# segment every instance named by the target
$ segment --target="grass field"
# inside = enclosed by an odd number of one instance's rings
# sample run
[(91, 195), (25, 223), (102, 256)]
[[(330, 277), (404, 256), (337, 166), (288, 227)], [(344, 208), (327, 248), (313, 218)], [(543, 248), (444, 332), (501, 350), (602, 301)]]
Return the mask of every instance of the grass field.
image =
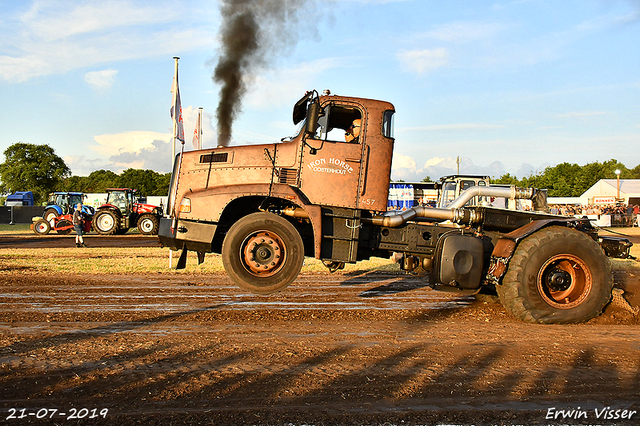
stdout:
[[(98, 274), (137, 274), (152, 273), (175, 274), (199, 274), (224, 273), (221, 257), (216, 254), (207, 254), (204, 264), (197, 265), (197, 257), (195, 253), (189, 253), (186, 269), (178, 271), (170, 268), (169, 249), (152, 247), (144, 248), (84, 248), (67, 247), (63, 248), (15, 249), (0, 249), (0, 273), (57, 273), (64, 274), (68, 273), (77, 274), (89, 273)], [(359, 262), (355, 265), (346, 265), (344, 269), (337, 273), (345, 273), (357, 271), (365, 272), (373, 270), (381, 270), (390, 272), (399, 270), (398, 265), (387, 259), (374, 258), (371, 260)], [(301, 273), (316, 273), (327, 272), (327, 268), (318, 260), (307, 257)], [(173, 252), (171, 265), (175, 267), (179, 256), (179, 252)]]
[(0, 224), (0, 235), (11, 235), (27, 233), (32, 232), (30, 228), (30, 224), (15, 224), (17, 225)]

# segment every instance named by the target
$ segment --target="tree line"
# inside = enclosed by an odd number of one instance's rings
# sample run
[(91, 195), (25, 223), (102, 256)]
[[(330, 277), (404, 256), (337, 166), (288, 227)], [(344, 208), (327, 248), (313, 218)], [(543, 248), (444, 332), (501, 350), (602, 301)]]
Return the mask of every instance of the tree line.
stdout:
[[(543, 171), (520, 179), (507, 173), (499, 178), (491, 178), (489, 183), (513, 185), (520, 187), (531, 187), (548, 190), (548, 196), (555, 197), (579, 197), (601, 179), (614, 179), (618, 177), (616, 170), (620, 170), (619, 179), (640, 179), (640, 164), (631, 169), (614, 159), (601, 163), (597, 162), (589, 163), (584, 166), (565, 162), (557, 165), (548, 167)], [(434, 181), (427, 175), (421, 182), (429, 183)], [(404, 182), (402, 179), (395, 182)]]
[(62, 158), (56, 155), (54, 149), (47, 145), (37, 145), (19, 142), (7, 148), (4, 152), (4, 162), (0, 164), (0, 194), (7, 194), (19, 191), (33, 191), (35, 204), (40, 204), (46, 201), (49, 193), (57, 191), (69, 191), (91, 193), (102, 193), (107, 188), (129, 188), (136, 189), (141, 196), (167, 195), (170, 181), (171, 173), (159, 173), (152, 170), (132, 169), (127, 169), (118, 174), (108, 170), (98, 170), (93, 172), (88, 176), (72, 176), (71, 171)]
[(640, 179), (640, 164), (631, 169), (614, 159), (602, 163), (598, 162), (589, 163), (583, 166), (566, 162), (545, 168), (543, 172), (531, 175), (522, 179), (506, 174), (497, 179), (491, 179), (491, 183), (516, 185), (522, 187), (532, 187), (548, 190), (548, 195), (552, 197), (579, 197), (601, 179), (614, 179), (618, 177), (616, 170), (620, 170), (619, 179)]

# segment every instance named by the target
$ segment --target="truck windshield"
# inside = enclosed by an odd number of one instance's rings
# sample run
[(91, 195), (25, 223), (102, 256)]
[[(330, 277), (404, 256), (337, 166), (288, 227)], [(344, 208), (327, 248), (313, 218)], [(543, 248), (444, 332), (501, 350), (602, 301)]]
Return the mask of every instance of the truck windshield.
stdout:
[(443, 184), (442, 191), (439, 206), (441, 208), (446, 208), (456, 199), (457, 193), (456, 189), (457, 185), (456, 182), (446, 182)]

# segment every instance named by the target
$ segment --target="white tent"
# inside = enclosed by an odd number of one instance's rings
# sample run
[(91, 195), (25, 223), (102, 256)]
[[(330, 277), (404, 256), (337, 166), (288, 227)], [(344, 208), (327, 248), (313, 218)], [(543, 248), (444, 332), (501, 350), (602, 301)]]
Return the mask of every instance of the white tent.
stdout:
[[(617, 179), (601, 179), (579, 197), (587, 204), (614, 204), (618, 196)], [(640, 179), (619, 179), (619, 197), (624, 204), (640, 204)]]

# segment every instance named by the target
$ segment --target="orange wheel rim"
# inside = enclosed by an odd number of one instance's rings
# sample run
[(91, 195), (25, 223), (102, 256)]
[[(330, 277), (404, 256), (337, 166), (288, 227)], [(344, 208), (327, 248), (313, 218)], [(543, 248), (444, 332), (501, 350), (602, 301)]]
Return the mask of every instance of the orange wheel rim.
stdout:
[(287, 252), (286, 246), (280, 238), (275, 234), (269, 231), (262, 230), (254, 232), (245, 238), (240, 248), (240, 258), (244, 268), (254, 276), (264, 278), (272, 276), (281, 270), (285, 263)]
[(573, 255), (567, 254), (561, 254), (553, 257), (546, 261), (540, 270), (537, 277), (537, 287), (540, 294), (544, 301), (550, 305), (559, 309), (572, 309), (584, 302), (591, 292), (593, 285), (593, 277), (587, 265), (579, 258)]

